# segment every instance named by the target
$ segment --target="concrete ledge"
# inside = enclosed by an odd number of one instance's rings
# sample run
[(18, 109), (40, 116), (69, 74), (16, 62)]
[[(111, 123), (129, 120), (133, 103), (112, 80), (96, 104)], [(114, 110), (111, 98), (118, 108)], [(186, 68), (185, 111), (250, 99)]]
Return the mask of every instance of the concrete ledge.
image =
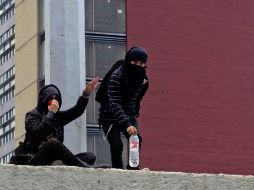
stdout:
[(167, 172), (141, 171), (131, 171), (111, 169), (88, 169), (75, 167), (59, 166), (36, 167), (30, 166), (0, 165), (0, 189), (24, 189), (28, 190), (33, 189), (39, 190), (46, 189), (48, 190), (53, 189), (65, 190), (66, 189), (76, 190), (85, 189), (99, 189), (103, 190), (107, 189), (111, 190), (116, 189), (121, 189), (125, 190), (128, 189), (135, 190), (139, 189), (146, 190), (152, 189), (179, 190), (254, 190), (254, 176), (226, 175), (220, 174), (216, 175), (208, 174), (202, 174)]

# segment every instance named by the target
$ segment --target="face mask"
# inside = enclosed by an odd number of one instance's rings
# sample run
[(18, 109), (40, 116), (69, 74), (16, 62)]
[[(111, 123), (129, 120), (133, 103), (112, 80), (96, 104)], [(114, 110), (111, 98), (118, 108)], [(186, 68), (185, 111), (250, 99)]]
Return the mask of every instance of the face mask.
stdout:
[(146, 76), (146, 72), (145, 68), (138, 65), (134, 65), (134, 64), (127, 63), (126, 66), (126, 75), (127, 83), (130, 89), (135, 91), (139, 89), (142, 84), (143, 84), (145, 76)]
[(127, 66), (127, 70), (129, 75), (135, 75), (137, 77), (141, 77), (143, 78), (145, 76), (146, 72), (145, 68), (138, 65), (132, 64), (128, 64)]

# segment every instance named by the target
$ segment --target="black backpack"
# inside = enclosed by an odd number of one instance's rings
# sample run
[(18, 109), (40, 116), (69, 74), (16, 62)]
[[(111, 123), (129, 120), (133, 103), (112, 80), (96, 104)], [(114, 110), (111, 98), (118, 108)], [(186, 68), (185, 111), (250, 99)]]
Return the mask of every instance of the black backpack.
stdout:
[(108, 81), (113, 72), (118, 68), (124, 63), (124, 60), (122, 59), (120, 60), (119, 60), (115, 63), (113, 64), (111, 68), (103, 78), (103, 79), (96, 93), (96, 95), (95, 100), (101, 104), (105, 103), (107, 99), (108, 89)]

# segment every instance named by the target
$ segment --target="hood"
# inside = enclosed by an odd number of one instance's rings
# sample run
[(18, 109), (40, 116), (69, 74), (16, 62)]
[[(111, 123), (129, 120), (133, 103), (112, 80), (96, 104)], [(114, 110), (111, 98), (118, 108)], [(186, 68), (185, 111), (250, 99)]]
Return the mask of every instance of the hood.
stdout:
[(146, 72), (145, 68), (137, 65), (131, 64), (131, 61), (141, 61), (147, 64), (148, 56), (148, 55), (145, 49), (140, 47), (131, 47), (127, 52), (125, 56), (124, 67), (124, 72), (125, 78), (124, 76), (127, 85), (131, 91), (136, 92), (140, 88), (143, 83), (146, 76)]
[(140, 47), (133, 47), (129, 49), (127, 53), (126, 52), (125, 60), (127, 63), (131, 61), (141, 61), (145, 63), (147, 63), (148, 57), (148, 55), (145, 49)]
[(48, 101), (53, 99), (53, 96), (55, 96), (55, 98), (59, 103), (59, 111), (60, 109), (62, 104), (62, 100), (60, 90), (57, 88), (58, 87), (52, 84), (49, 84), (40, 89), (39, 93), (38, 98), (37, 108), (40, 113), (47, 113), (48, 111)]

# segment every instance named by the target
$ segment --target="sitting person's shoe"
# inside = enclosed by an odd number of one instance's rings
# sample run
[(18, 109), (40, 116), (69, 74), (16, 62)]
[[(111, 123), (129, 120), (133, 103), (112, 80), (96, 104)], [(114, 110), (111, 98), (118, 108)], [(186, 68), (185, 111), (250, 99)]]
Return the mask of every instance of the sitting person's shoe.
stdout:
[(90, 152), (85, 152), (81, 153), (74, 155), (80, 160), (81, 160), (89, 165), (93, 165), (95, 163), (96, 159), (96, 157), (94, 153)]
[(9, 163), (9, 164), (22, 165), (28, 165), (30, 161), (33, 157), (35, 155), (29, 154), (20, 154), (18, 155), (13, 155), (10, 160)]
[(89, 168), (89, 165), (85, 162), (78, 158), (77, 157), (78, 161), (77, 166), (80, 167)]

